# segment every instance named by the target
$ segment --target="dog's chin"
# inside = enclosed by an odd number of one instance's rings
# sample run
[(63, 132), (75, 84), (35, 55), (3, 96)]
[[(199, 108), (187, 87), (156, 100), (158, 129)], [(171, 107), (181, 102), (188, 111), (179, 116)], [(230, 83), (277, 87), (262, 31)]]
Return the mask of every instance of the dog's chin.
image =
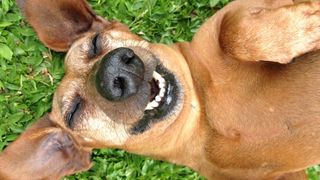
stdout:
[(153, 73), (153, 77), (150, 83), (150, 91), (151, 91), (150, 95), (149, 102), (146, 107), (142, 118), (139, 120), (131, 127), (130, 132), (132, 134), (140, 134), (144, 132), (150, 128), (153, 124), (161, 121), (166, 119), (177, 111), (178, 106), (181, 100), (181, 89), (175, 75), (161, 64), (159, 64)]

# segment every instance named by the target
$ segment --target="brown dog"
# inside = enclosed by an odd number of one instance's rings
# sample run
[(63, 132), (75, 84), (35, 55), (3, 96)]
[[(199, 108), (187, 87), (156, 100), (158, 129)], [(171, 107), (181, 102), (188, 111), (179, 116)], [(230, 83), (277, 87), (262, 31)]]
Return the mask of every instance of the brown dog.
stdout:
[(68, 51), (65, 62), (66, 66), (66, 74), (55, 94), (51, 113), (42, 119), (5, 150), (0, 159), (0, 175), (1, 179), (34, 178), (55, 179), (90, 167), (89, 154), (91, 148), (120, 148), (131, 152), (188, 166), (210, 179), (301, 179), (306, 178), (303, 170), (320, 162), (320, 53), (316, 51), (320, 48), (320, 2), (299, 3), (288, 0), (239, 0), (232, 2), (212, 17), (203, 25), (190, 43), (180, 43), (169, 46), (158, 44), (150, 44), (132, 33), (122, 24), (105, 20), (94, 14), (84, 0), (18, 0), (18, 4), (44, 44), (57, 51)]

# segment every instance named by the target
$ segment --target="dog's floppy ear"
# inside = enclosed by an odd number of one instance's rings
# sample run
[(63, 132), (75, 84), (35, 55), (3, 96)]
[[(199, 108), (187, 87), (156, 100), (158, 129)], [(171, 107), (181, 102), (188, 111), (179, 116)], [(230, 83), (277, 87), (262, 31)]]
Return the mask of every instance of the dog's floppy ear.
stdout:
[(82, 148), (69, 134), (69, 133), (59, 127), (49, 120), (49, 116), (47, 115), (21, 135), (18, 139), (8, 146), (0, 156), (0, 179), (58, 179), (62, 177), (79, 171), (88, 170), (91, 166), (90, 158), (91, 150)]
[(85, 0), (17, 0), (17, 3), (27, 20), (36, 31), (40, 39), (45, 45), (54, 50), (59, 51), (67, 51), (73, 42), (82, 35), (87, 32), (94, 31), (99, 31), (110, 25), (110, 23), (102, 18), (96, 15), (91, 9)]

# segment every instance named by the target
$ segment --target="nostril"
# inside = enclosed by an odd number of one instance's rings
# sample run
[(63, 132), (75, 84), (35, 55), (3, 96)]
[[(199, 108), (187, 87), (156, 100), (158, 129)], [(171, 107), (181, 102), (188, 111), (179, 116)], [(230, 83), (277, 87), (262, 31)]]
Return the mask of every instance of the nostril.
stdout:
[[(123, 92), (125, 87), (125, 79), (120, 77), (118, 77), (114, 79), (113, 83), (113, 87), (119, 89)], [(123, 94), (122, 92), (121, 94)]]

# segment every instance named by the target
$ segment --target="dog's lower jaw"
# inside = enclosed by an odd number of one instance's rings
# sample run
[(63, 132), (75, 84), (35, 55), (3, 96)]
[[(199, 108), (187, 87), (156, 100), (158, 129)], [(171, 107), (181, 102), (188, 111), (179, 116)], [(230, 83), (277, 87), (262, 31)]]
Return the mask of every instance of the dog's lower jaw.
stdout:
[[(165, 45), (153, 44), (151, 48), (153, 53), (162, 61), (164, 66), (174, 73), (177, 77), (183, 94), (179, 101), (177, 109), (169, 118), (157, 123), (153, 124), (151, 128), (140, 134), (129, 137), (124, 146), (120, 148), (133, 153), (150, 156), (156, 159), (163, 160), (190, 167), (199, 172), (209, 166), (205, 156), (203, 156), (204, 148), (203, 146), (206, 133), (206, 126), (201, 119), (201, 109), (197, 92), (195, 90), (194, 84), (188, 65), (183, 56), (174, 48)], [(174, 72), (178, 69), (180, 73)]]
[[(140, 138), (134, 137), (134, 141), (128, 140), (126, 145), (125, 150), (130, 152), (142, 155), (146, 155), (151, 157), (155, 159), (171, 162), (176, 164), (188, 166), (194, 170), (199, 172), (203, 175), (207, 175), (207, 173), (202, 173), (201, 171), (207, 168), (210, 169), (210, 164), (203, 155), (204, 150), (204, 146), (203, 146), (206, 132), (202, 128), (200, 122), (200, 108), (193, 103), (194, 104), (184, 108), (178, 119), (172, 120), (168, 120), (156, 124), (149, 130), (138, 136)], [(148, 141), (144, 141), (147, 136)]]

